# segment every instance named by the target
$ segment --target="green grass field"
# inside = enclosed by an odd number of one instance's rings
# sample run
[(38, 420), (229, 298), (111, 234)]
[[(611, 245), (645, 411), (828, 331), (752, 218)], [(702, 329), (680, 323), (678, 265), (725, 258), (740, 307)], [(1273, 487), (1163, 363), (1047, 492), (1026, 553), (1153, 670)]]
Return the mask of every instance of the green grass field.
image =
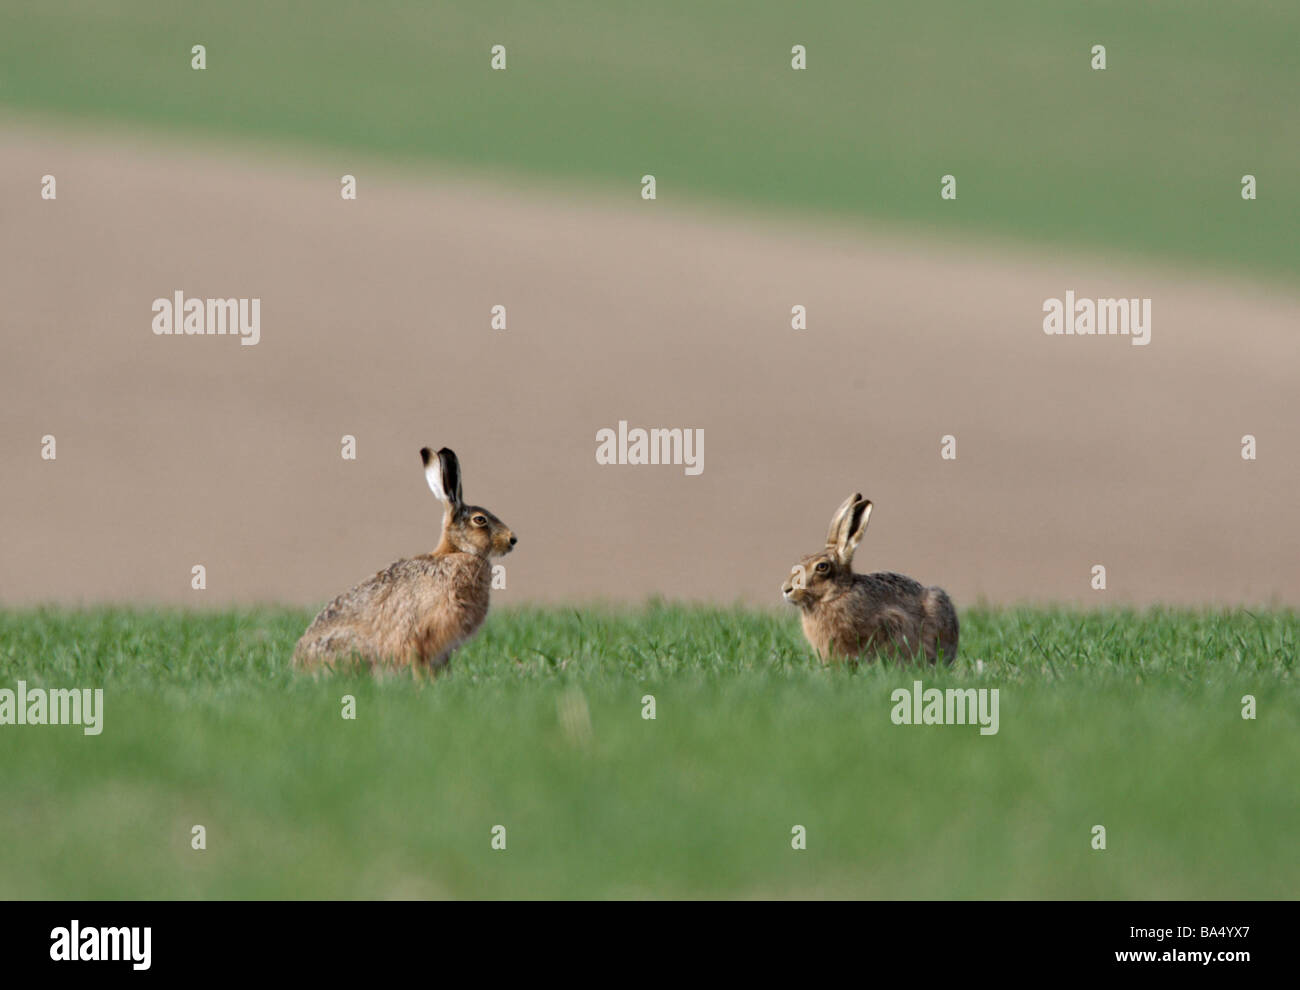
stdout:
[[(825, 670), (810, 656), (793, 615), (650, 604), (640, 610), (498, 610), (438, 681), (303, 678), (288, 671), (288, 657), (309, 613), (283, 610), (201, 613), (106, 610), (0, 611), (0, 687), (104, 687), (104, 730), (94, 737), (73, 726), (0, 726), (0, 896), (9, 898), (772, 897), (974, 898), (1288, 898), (1300, 887), (1296, 662), (1300, 623), (1295, 613), (967, 611), (959, 662), (947, 671), (886, 666)], [(929, 686), (998, 687), (1001, 731), (986, 737), (970, 726), (894, 726), (889, 693), (919, 677)], [(189, 848), (193, 824), (206, 826), (207, 850)], [(1106, 825), (1108, 849), (1091, 850), (1091, 828)], [(807, 850), (791, 849), (792, 826), (807, 828)], [(341, 718), (342, 695), (355, 695), (357, 719)], [(507, 849), (490, 848), (494, 825), (506, 826)], [(1257, 698), (1258, 718), (1241, 718), (1244, 694)], [(655, 695), (656, 719), (641, 718), (645, 694)]]
[[(314, 147), (346, 172), (354, 150), (395, 160), (443, 163), (574, 185), (599, 184), (637, 203), (641, 175), (656, 174), (661, 202), (690, 197), (903, 224), (918, 231), (999, 236), (1027, 244), (1068, 245), (1116, 256), (1145, 255), (1283, 279), (1299, 275), (1300, 129), (1294, 95), (1300, 85), (1300, 6), (1278, 0), (1218, 4), (1180, 0), (1069, 0), (1065, 2), (932, 0), (887, 5), (831, 0), (801, 4), (668, 0), (650, 5), (589, 0), (426, 3), (402, 0), (259, 3), (252, 0), (100, 3), (15, 0), (0, 7), (0, 107), (82, 123), (127, 123), (179, 136), (199, 135)], [(1242, 202), (1239, 181), (1248, 172), (1259, 179), (1259, 201)], [(941, 202), (938, 183), (945, 173), (958, 177), (958, 200)], [(489, 71), (490, 47), (507, 46), (508, 71)], [(790, 70), (791, 47), (807, 46), (808, 70)], [(1092, 44), (1107, 46), (1107, 69), (1090, 69)], [(190, 70), (192, 45), (207, 46), (207, 69)]]

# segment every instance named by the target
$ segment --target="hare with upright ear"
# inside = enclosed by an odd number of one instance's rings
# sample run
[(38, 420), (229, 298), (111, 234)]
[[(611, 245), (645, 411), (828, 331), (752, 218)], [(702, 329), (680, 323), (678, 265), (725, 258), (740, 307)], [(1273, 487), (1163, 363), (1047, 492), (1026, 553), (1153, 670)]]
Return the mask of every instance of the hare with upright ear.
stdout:
[(909, 577), (889, 572), (856, 575), (851, 568), (853, 555), (863, 536), (873, 504), (857, 492), (844, 501), (833, 517), (824, 550), (804, 557), (793, 569), (782, 589), (784, 599), (801, 609), (803, 633), (824, 662), (852, 661), (864, 655), (899, 656), (910, 659), (923, 655), (932, 664), (940, 657), (950, 663), (956, 656), (958, 640), (958, 619), (951, 601), (941, 587), (925, 587)]
[(463, 503), (459, 459), (446, 447), (434, 454), (426, 447), (421, 452), (428, 484), (444, 508), (440, 541), (433, 552), (397, 561), (331, 602), (316, 617), (297, 644), (293, 660), (299, 670), (330, 668), (336, 663), (361, 661), (373, 669), (411, 668), (435, 672), (446, 666), (454, 649), (473, 635), (487, 616), (491, 577), (490, 556), (504, 556), (518, 543), (515, 534), (488, 509)]

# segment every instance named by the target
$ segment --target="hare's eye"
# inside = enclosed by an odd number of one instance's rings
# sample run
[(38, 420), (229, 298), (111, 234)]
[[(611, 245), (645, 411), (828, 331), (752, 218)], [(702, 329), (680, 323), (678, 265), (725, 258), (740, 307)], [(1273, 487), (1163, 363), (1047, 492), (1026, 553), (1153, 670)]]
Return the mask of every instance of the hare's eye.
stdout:
[(829, 563), (825, 561), (821, 561), (816, 565), (815, 570), (819, 573), (826, 573), (829, 569)]
[(471, 519), (474, 524), (481, 527), (486, 525), (487, 521), (486, 517), (480, 514), (475, 516)]

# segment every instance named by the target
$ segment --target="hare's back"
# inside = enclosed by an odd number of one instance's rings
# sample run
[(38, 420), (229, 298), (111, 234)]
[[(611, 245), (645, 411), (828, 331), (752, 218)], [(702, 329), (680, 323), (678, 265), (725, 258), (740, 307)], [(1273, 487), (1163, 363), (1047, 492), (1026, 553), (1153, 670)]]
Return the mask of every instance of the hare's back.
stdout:
[(892, 572), (875, 572), (877, 573), (855, 575), (854, 580), (855, 590), (866, 593), (872, 600), (884, 604), (897, 604), (914, 603), (920, 600), (925, 591), (924, 586), (919, 582), (907, 576)]
[(313, 623), (312, 627), (323, 627), (349, 621), (360, 616), (371, 616), (407, 602), (428, 597), (436, 597), (452, 584), (455, 570), (446, 560), (429, 554), (397, 561), (337, 597), (322, 609)]

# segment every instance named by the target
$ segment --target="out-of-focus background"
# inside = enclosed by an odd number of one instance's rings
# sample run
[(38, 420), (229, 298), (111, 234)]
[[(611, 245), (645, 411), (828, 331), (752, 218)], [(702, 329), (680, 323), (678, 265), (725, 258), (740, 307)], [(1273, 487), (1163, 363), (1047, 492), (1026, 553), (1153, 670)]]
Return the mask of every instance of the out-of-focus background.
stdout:
[[(820, 544), (832, 509), (854, 489), (877, 503), (858, 567), (897, 569), (946, 586), (959, 602), (1300, 603), (1297, 330), (1300, 326), (1300, 132), (1295, 105), (1300, 9), (1286, 3), (864, 4), (608, 3), (62, 3), (13, 0), (0, 9), (0, 270), (2, 284), (0, 602), (318, 603), (398, 557), (432, 548), (440, 515), (420, 474), (418, 447), (449, 445), (461, 454), (467, 497), (494, 509), (522, 535), (500, 601), (673, 598), (772, 604), (791, 562)], [(261, 298), (261, 342), (153, 335), (151, 303), (180, 289), (188, 296)], [(1152, 342), (1043, 335), (1042, 303), (1065, 294), (1151, 298)], [(705, 430), (704, 470), (597, 465), (595, 433), (618, 424)], [(191, 566), (207, 567), (207, 591), (190, 590)], [(1107, 566), (1107, 591), (1091, 590), (1092, 565)], [(357, 177), (357, 201), (340, 199), (342, 175)], [(792, 306), (807, 306), (808, 329), (790, 329)], [(807, 46), (807, 70), (790, 69), (794, 44)], [(1257, 437), (1258, 459), (1241, 459), (1242, 435)], [(1092, 44), (1105, 45), (1107, 69), (1090, 69)], [(1258, 200), (1242, 200), (1244, 174), (1257, 176)], [(956, 177), (957, 199), (940, 199), (941, 176)], [(508, 330), (489, 327), (496, 304), (507, 306)], [(489, 68), (495, 44), (506, 46), (507, 70)], [(656, 176), (657, 200), (640, 198), (644, 174)], [(57, 460), (41, 460), (43, 436), (56, 436)], [(940, 459), (943, 436), (956, 437), (957, 460)], [(41, 199), (42, 176), (56, 177), (57, 200)], [(356, 461), (340, 457), (342, 436), (356, 437)], [(193, 45), (205, 45), (207, 69), (191, 69)]]

